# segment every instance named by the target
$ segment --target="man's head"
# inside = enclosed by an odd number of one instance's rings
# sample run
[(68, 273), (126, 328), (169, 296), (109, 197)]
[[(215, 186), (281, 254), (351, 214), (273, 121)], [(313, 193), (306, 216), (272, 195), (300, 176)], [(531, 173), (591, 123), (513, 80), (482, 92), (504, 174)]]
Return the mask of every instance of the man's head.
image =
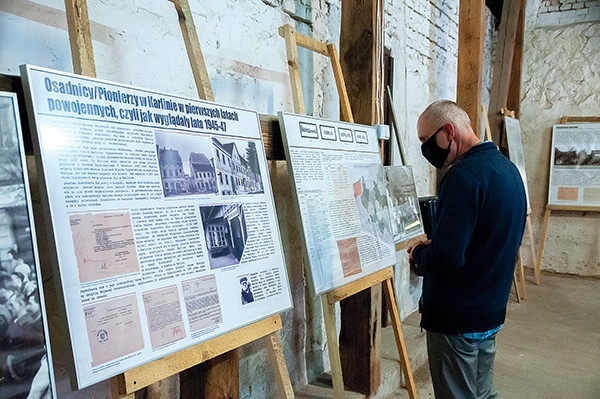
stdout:
[(249, 290), (250, 285), (248, 280), (247, 277), (242, 277), (240, 280), (240, 284), (243, 290), (245, 291)]
[(424, 156), (431, 164), (437, 168), (441, 168), (452, 164), (459, 160), (465, 152), (480, 141), (473, 131), (468, 114), (453, 101), (445, 100), (438, 100), (428, 106), (418, 119), (417, 125), (418, 137), (422, 144), (421, 148)]

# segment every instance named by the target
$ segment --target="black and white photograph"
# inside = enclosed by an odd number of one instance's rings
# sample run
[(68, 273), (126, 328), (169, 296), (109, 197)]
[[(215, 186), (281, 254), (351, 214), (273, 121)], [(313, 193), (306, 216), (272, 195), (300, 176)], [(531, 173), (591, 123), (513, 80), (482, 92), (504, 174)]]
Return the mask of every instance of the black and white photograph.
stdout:
[(412, 169), (410, 166), (386, 166), (384, 169), (387, 185), (388, 194), (391, 201), (392, 225), (394, 233), (394, 242), (400, 242), (405, 241), (424, 232)]
[(212, 138), (216, 159), (216, 165), (217, 179), (220, 195), (227, 195), (260, 194), (264, 193), (264, 188), (261, 177), (260, 166), (257, 150), (257, 145), (255, 141), (233, 140), (217, 138)]
[(202, 137), (186, 134), (177, 134), (162, 132), (155, 132), (156, 149), (161, 175), (163, 190), (165, 197), (205, 194), (214, 194), (218, 192), (213, 154), (210, 138)]
[(247, 239), (247, 231), (244, 213), (242, 204), (222, 204), (224, 205), (204, 206), (200, 207), (201, 216), (207, 247), (209, 254), (209, 260), (211, 269), (218, 269), (227, 266), (239, 264), (241, 258), (244, 250)]
[(37, 250), (35, 246), (35, 231), (32, 220), (23, 146), (20, 129), (16, 96), (10, 93), (0, 92), (0, 172), (0, 399), (11, 398), (53, 398), (55, 394), (52, 382), (51, 361), (45, 315)]
[(240, 276), (239, 279), (241, 294), (241, 304), (244, 305), (254, 302), (254, 296), (252, 290), (251, 283), (247, 276)]

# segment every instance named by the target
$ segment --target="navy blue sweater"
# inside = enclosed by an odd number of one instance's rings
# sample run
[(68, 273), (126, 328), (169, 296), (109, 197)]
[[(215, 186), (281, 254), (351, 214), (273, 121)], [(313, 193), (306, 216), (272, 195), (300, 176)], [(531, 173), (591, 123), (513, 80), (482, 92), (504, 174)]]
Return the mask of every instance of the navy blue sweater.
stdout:
[(421, 326), (429, 331), (451, 334), (458, 333), (483, 332), (501, 325), (504, 321), (518, 251), (523, 235), (526, 217), (526, 199), (524, 185), (516, 166), (502, 154), (492, 142), (485, 142), (471, 148), (447, 171), (440, 184), (438, 196), (437, 213), (430, 244), (418, 246), (413, 252), (413, 260), (424, 276), (421, 309), (422, 315)]

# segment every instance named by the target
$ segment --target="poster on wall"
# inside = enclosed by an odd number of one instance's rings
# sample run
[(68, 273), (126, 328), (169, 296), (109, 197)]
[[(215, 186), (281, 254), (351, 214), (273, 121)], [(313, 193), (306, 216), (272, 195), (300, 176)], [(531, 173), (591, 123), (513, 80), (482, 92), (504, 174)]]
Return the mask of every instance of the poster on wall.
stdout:
[(596, 207), (600, 206), (600, 124), (582, 123), (584, 124), (574, 124), (554, 125), (553, 130), (548, 205), (589, 206)]
[(526, 172), (523, 148), (522, 139), (521, 128), (519, 120), (511, 117), (505, 116), (504, 119), (504, 125), (508, 146), (509, 158), (515, 165), (519, 171), (525, 188), (527, 207), (530, 208), (530, 203)]
[(14, 93), (0, 92), (0, 198), (0, 399), (13, 398), (52, 398), (56, 397), (51, 356), (40, 269), (26, 167), (26, 163), (16, 96)]
[(417, 236), (424, 234), (424, 230), (415, 183), (411, 166), (385, 166), (384, 170), (392, 218), (392, 226), (394, 237), (396, 243), (402, 242)]
[(31, 66), (22, 66), (22, 75), (36, 132), (35, 143), (43, 173), (44, 191), (47, 197), (78, 386), (85, 387), (145, 363), (283, 311), (291, 306), (290, 293), (258, 117), (255, 112)]
[(301, 218), (304, 240), (308, 258), (312, 283), (316, 294), (325, 292), (395, 264), (395, 251), (385, 179), (380, 159), (377, 136), (374, 127), (325, 120), (299, 115), (279, 112), (279, 119), (287, 157), (289, 161)]

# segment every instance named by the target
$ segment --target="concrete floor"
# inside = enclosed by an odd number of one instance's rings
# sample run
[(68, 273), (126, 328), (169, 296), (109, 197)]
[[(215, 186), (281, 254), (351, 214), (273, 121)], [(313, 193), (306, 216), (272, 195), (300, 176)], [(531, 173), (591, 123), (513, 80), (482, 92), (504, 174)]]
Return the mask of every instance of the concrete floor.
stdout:
[[(526, 286), (527, 299), (518, 304), (513, 293), (510, 299), (505, 326), (498, 335), (495, 368), (495, 385), (502, 399), (600, 399), (600, 279), (583, 278), (543, 273), (540, 287), (528, 282)], [(418, 326), (420, 317), (415, 311), (401, 323), (413, 371), (418, 398), (434, 398), (426, 357), (425, 336)], [(406, 389), (398, 388), (400, 381), (399, 359), (391, 326), (382, 330), (382, 383), (374, 398), (401, 399), (410, 397)], [(297, 398), (333, 398), (333, 393), (330, 387), (312, 385), (297, 393)], [(346, 393), (347, 398), (365, 398), (362, 394)]]
[[(511, 296), (505, 326), (497, 336), (497, 354), (495, 364), (495, 385), (502, 399), (600, 399), (600, 280), (552, 274), (542, 274), (541, 285), (537, 287), (529, 282), (526, 286), (526, 300), (517, 303), (515, 295)], [(419, 398), (433, 398), (433, 391), (426, 363), (414, 373)], [(408, 398), (407, 390), (397, 390), (388, 399)]]

